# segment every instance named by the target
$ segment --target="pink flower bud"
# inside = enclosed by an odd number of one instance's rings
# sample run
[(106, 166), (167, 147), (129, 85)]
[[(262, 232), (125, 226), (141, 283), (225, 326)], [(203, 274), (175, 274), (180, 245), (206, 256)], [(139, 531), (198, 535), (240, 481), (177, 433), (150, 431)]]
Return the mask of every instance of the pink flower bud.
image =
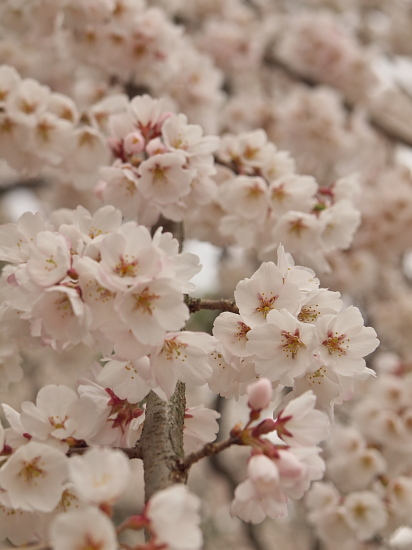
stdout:
[(146, 144), (142, 134), (138, 131), (133, 131), (127, 135), (124, 139), (124, 150), (127, 155), (134, 155), (139, 153), (144, 150)]
[(258, 437), (265, 434), (272, 432), (277, 428), (276, 422), (273, 420), (269, 418), (267, 418), (254, 427), (252, 431), (252, 436), (254, 437)]
[(272, 396), (272, 385), (270, 381), (266, 378), (262, 378), (248, 386), (246, 391), (249, 398), (248, 405), (252, 410), (256, 411), (260, 411), (268, 406), (271, 400)]

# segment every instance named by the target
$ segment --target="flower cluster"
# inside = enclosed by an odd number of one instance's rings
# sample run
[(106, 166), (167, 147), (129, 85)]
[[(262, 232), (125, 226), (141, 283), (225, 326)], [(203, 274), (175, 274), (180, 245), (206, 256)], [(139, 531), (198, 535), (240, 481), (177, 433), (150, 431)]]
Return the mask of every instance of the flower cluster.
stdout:
[(75, 163), (78, 156), (82, 157), (82, 151), (86, 142), (95, 141), (99, 141), (101, 162), (108, 158), (109, 151), (96, 129), (86, 127), (81, 129), (76, 128), (79, 118), (79, 114), (77, 108), (72, 100), (60, 93), (52, 92), (49, 88), (30, 78), (22, 79), (15, 69), (3, 64), (0, 68), (0, 147), (1, 155), (12, 167), (34, 176), (45, 166), (60, 166), (67, 156), (71, 154), (71, 161)]
[[(313, 265), (322, 270), (329, 269), (324, 255), (335, 249), (347, 249), (360, 222), (360, 215), (353, 203), (357, 188), (355, 178), (342, 178), (327, 188), (320, 188), (314, 178), (296, 173), (294, 161), (287, 152), (278, 150), (274, 144), (269, 142), (263, 129), (252, 132), (223, 136), (217, 156), (219, 185), (217, 200), (220, 210), (219, 233), (232, 242), (258, 251), (260, 259), (269, 259), (280, 242), (291, 253), (307, 265)], [(206, 209), (205, 216), (211, 216), (211, 211)]]
[(112, 509), (132, 479), (128, 458), (121, 451), (96, 447), (81, 455), (66, 456), (62, 450), (47, 444), (22, 438), (23, 442), (12, 452), (8, 442), (14, 438), (9, 430), (0, 429), (3, 464), (0, 469), (1, 496), (0, 501), (1, 515), (6, 519), (0, 526), (0, 540), (7, 538), (16, 545), (50, 541), (54, 550), (65, 550), (75, 547), (103, 548), (107, 550), (115, 550), (118, 546), (117, 535), (124, 530), (148, 528), (151, 535), (151, 543), (159, 544), (172, 550), (198, 550), (203, 542), (199, 526), (199, 500), (183, 486), (175, 486), (157, 493), (147, 504), (141, 515), (128, 518), (116, 529), (112, 519)]
[[(267, 517), (275, 518), (287, 516), (286, 504), (289, 498), (300, 499), (310, 486), (311, 481), (322, 478), (325, 464), (319, 455), (322, 450), (316, 445), (328, 435), (328, 420), (326, 414), (314, 409), (316, 398), (311, 390), (289, 402), (274, 420), (267, 418), (255, 424), (264, 409), (269, 406), (272, 392), (272, 383), (264, 378), (248, 386), (247, 391), (249, 399), (248, 404), (251, 410), (249, 423), (243, 429), (236, 426), (230, 434), (239, 438), (242, 443), (252, 447), (252, 453), (248, 462), (247, 479), (237, 487), (231, 509), (232, 515), (236, 515), (249, 522), (260, 523)], [(271, 434), (271, 440), (263, 436)], [(278, 439), (274, 439), (276, 432)]]
[[(358, 541), (365, 541), (388, 536), (401, 526), (411, 526), (412, 494), (411, 463), (410, 455), (412, 411), (410, 401), (412, 383), (410, 366), (402, 362), (395, 356), (389, 357), (382, 354), (377, 361), (379, 376), (370, 382), (355, 406), (351, 407), (344, 424), (338, 423), (333, 427), (331, 440), (327, 443), (326, 464), (326, 480), (313, 486), (306, 500), (310, 521), (315, 527), (321, 539), (330, 545), (334, 539), (338, 524), (342, 548), (353, 548)], [(384, 364), (387, 370), (383, 373)]]
[(291, 387), (295, 396), (311, 388), (317, 396), (319, 409), (327, 410), (332, 416), (334, 403), (340, 403), (351, 395), (354, 380), (368, 377), (373, 371), (366, 367), (364, 357), (376, 349), (378, 342), (375, 330), (365, 326), (360, 311), (352, 306), (343, 310), (339, 293), (319, 288), (319, 281), (310, 269), (294, 266), (290, 256), (279, 246), (277, 265), (271, 262), (263, 263), (251, 278), (239, 282), (235, 291), (235, 298), (240, 314), (224, 312), (215, 319), (213, 333), (219, 342), (219, 346), (212, 359), (214, 374), (209, 384), (213, 391), (226, 395), (244, 393), (244, 383), (251, 380), (257, 375), (266, 377), (280, 387)]
[[(275, 54), (292, 68), (306, 77), (329, 84), (341, 90), (349, 100), (365, 99), (377, 80), (371, 69), (368, 57), (354, 38), (329, 12), (325, 11), (320, 14), (304, 13), (300, 16), (289, 19), (287, 23), (287, 32), (283, 33), (282, 37), (275, 49)], [(351, 74), (350, 84), (347, 78), (347, 74)]]
[(3, 270), (2, 289), (4, 296), (3, 319), (6, 324), (12, 319), (18, 329), (28, 324), (31, 337), (39, 337), (43, 343), (57, 350), (64, 350), (83, 342), (109, 355), (114, 351), (118, 362), (105, 369), (106, 377), (112, 372), (111, 386), (115, 392), (118, 385), (127, 391), (127, 380), (134, 388), (133, 377), (135, 373), (152, 387), (159, 387), (167, 395), (172, 395), (177, 379), (198, 385), (204, 384), (211, 373), (207, 358), (214, 346), (214, 337), (203, 333), (179, 332), (189, 317), (189, 311), (184, 302), (183, 293), (194, 289), (189, 280), (199, 269), (197, 256), (187, 253), (179, 253), (177, 241), (159, 228), (152, 238), (147, 228), (132, 221), (122, 224), (122, 214), (112, 206), (105, 206), (92, 215), (82, 207), (53, 216), (55, 226), (45, 221), (40, 214), (25, 213), (16, 224), (3, 225), (1, 229), (0, 258), (11, 263)]
[(216, 192), (216, 185), (210, 177), (216, 173), (212, 154), (218, 147), (218, 138), (214, 136), (204, 136), (201, 126), (189, 124), (186, 116), (182, 114), (176, 115), (165, 111), (161, 101), (145, 95), (136, 97), (128, 104), (126, 112), (111, 116), (108, 121), (110, 132), (109, 142), (116, 158), (112, 166), (101, 169), (101, 180), (97, 191), (104, 201), (119, 208), (125, 216), (132, 218), (137, 215), (140, 222), (150, 226), (156, 222), (160, 214), (175, 221), (181, 221), (188, 210), (210, 202)]

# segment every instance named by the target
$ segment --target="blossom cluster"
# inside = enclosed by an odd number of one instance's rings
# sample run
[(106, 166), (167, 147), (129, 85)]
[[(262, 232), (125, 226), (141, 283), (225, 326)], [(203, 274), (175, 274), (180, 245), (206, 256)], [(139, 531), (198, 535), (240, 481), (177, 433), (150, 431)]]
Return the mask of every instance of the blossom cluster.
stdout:
[(364, 357), (374, 351), (378, 345), (375, 329), (365, 326), (360, 310), (352, 305), (344, 310), (339, 293), (320, 288), (319, 282), (312, 270), (294, 265), (290, 255), (286, 254), (282, 246), (278, 249), (278, 264), (271, 262), (263, 263), (251, 277), (239, 282), (234, 293), (239, 313), (224, 312), (217, 317), (214, 324), (213, 333), (220, 343), (213, 357), (214, 374), (209, 383), (212, 391), (226, 396), (244, 394), (246, 382), (251, 381), (256, 375), (266, 377), (279, 387), (291, 387), (295, 396), (311, 388), (316, 393), (318, 406), (333, 416), (333, 405), (349, 398), (353, 390), (354, 380), (368, 377), (374, 372), (366, 366)]
[(123, 94), (117, 94), (103, 100), (94, 102), (83, 114), (74, 101), (68, 96), (61, 93), (54, 92), (48, 87), (31, 78), (22, 78), (12, 66), (2, 65), (0, 69), (0, 154), (14, 170), (26, 177), (42, 175), (57, 181), (71, 184), (80, 189), (91, 188), (96, 181), (96, 172), (99, 167), (110, 162), (111, 154), (105, 135), (105, 122), (110, 113), (125, 110), (126, 98)]
[(186, 213), (208, 203), (215, 196), (216, 184), (211, 178), (215, 173), (213, 153), (218, 147), (219, 139), (215, 136), (204, 136), (201, 126), (189, 124), (185, 114), (178, 115), (165, 111), (161, 101), (146, 95), (135, 97), (126, 107), (125, 112), (110, 116), (108, 122), (109, 130), (109, 142), (116, 159), (112, 166), (101, 168), (101, 180), (96, 191), (105, 203), (112, 204), (121, 210), (124, 216), (131, 218), (137, 216), (140, 223), (151, 226), (156, 222), (160, 214), (174, 221), (181, 221)]
[[(344, 27), (337, 22), (336, 18), (325, 10), (320, 13), (303, 13), (299, 16), (288, 18), (287, 32), (283, 33), (278, 45), (274, 49), (275, 55), (285, 62), (293, 69), (307, 77), (321, 82), (330, 84), (342, 91), (349, 100), (365, 99), (371, 91), (372, 87), (377, 84), (377, 78), (373, 73), (370, 66), (370, 59), (353, 36)], [(351, 74), (350, 84), (347, 78), (347, 74)]]
[(385, 363), (389, 368), (386, 373), (380, 369), (379, 376), (368, 385), (363, 396), (349, 412), (345, 425), (339, 422), (333, 427), (331, 440), (327, 443), (326, 464), (326, 479), (312, 486), (306, 500), (310, 522), (314, 525), (320, 538), (332, 548), (338, 528), (342, 548), (353, 548), (356, 543), (391, 535), (399, 526), (411, 526), (412, 489), (410, 448), (411, 440), (410, 420), (412, 412), (410, 403), (411, 375), (409, 366), (404, 364), (396, 357), (386, 357), (382, 354), (378, 359), (378, 366)]
[[(215, 130), (217, 125), (217, 108), (224, 98), (220, 88), (222, 76), (209, 57), (199, 51), (188, 35), (158, 7), (148, 6), (145, 0), (117, 0), (66, 2), (51, 0), (37, 0), (17, 6), (13, 1), (5, 0), (0, 7), (2, 26), (2, 37), (0, 41), (0, 61), (12, 64), (27, 76), (34, 76), (51, 85), (58, 81), (59, 90), (73, 98), (79, 106), (87, 108), (105, 95), (120, 91), (122, 84), (144, 88), (156, 96), (168, 96), (169, 100), (197, 121)], [(4, 57), (5, 50), (10, 53)]]
[[(360, 222), (360, 214), (354, 205), (357, 189), (356, 177), (341, 178), (329, 187), (321, 188), (312, 176), (301, 175), (296, 172), (295, 162), (288, 152), (279, 150), (268, 138), (263, 129), (236, 135), (227, 134), (222, 137), (217, 155), (219, 188), (216, 201), (220, 211), (219, 233), (226, 239), (250, 249), (257, 250), (260, 259), (269, 259), (280, 243), (303, 263), (315, 266), (323, 271), (329, 269), (325, 255), (332, 250), (347, 249)], [(201, 213), (201, 217), (210, 217), (214, 214), (214, 204)], [(192, 216), (195, 235), (199, 216)]]
[(118, 361), (104, 372), (117, 368), (117, 383), (127, 391), (127, 380), (134, 386), (132, 381), (135, 374), (146, 381), (145, 389), (158, 386), (167, 396), (172, 395), (177, 379), (202, 386), (211, 373), (207, 355), (214, 349), (214, 338), (206, 333), (179, 332), (189, 317), (183, 294), (193, 289), (190, 279), (200, 269), (197, 256), (189, 253), (179, 253), (179, 245), (170, 233), (163, 233), (160, 227), (152, 237), (147, 229), (133, 221), (122, 223), (122, 214), (112, 206), (105, 206), (92, 215), (84, 207), (54, 214), (53, 225), (38, 214), (25, 213), (17, 223), (2, 225), (0, 235), (0, 258), (10, 263), (2, 272), (2, 314), (3, 324), (14, 338), (25, 337), (32, 341), (37, 338), (57, 351), (68, 349), (82, 342), (100, 351)]
[[(247, 479), (236, 488), (234, 501), (231, 506), (231, 514), (253, 523), (261, 523), (266, 517), (277, 518), (287, 516), (286, 504), (289, 498), (300, 499), (308, 489), (312, 481), (322, 478), (325, 465), (320, 455), (322, 449), (316, 445), (328, 435), (328, 419), (326, 414), (315, 409), (316, 398), (312, 391), (308, 391), (299, 397), (289, 402), (278, 414), (274, 420), (267, 418), (254, 425), (264, 409), (270, 405), (272, 390), (272, 385), (268, 379), (263, 378), (249, 385), (247, 391), (249, 399), (248, 404), (251, 410), (249, 422), (243, 430), (236, 426), (231, 432), (232, 436), (237, 435), (243, 443), (252, 446), (252, 451), (247, 468)], [(270, 434), (271, 438), (263, 437)]]
[(114, 550), (118, 547), (117, 535), (126, 529), (139, 529), (148, 528), (151, 535), (151, 543), (174, 550), (199, 550), (202, 543), (202, 535), (199, 526), (199, 499), (190, 493), (184, 485), (176, 486), (159, 492), (148, 501), (142, 513), (126, 519), (117, 529), (112, 520), (113, 508), (131, 480), (131, 470), (128, 459), (122, 451), (96, 447), (80, 455), (66, 456), (63, 450), (44, 443), (27, 440), (12, 452), (8, 443), (11, 438), (9, 429), (5, 430), (1, 427), (0, 431), (3, 463), (0, 469), (0, 540), (7, 538), (15, 545), (50, 542), (55, 550), (65, 550), (75, 547), (86, 547)]

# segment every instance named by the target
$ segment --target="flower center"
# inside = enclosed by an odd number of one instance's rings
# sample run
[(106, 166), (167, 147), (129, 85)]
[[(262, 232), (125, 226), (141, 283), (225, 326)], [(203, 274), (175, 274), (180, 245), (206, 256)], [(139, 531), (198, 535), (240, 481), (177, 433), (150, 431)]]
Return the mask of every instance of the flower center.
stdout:
[(282, 336), (282, 340), (284, 343), (282, 346), (282, 351), (286, 352), (286, 356), (295, 359), (296, 356), (300, 348), (306, 348), (306, 345), (300, 340), (300, 336), (299, 329), (296, 329), (295, 333), (293, 334), (289, 332), (285, 331), (281, 332)]
[(159, 299), (161, 296), (149, 292), (149, 288), (147, 287), (139, 294), (132, 294), (135, 300), (135, 304), (132, 311), (135, 311), (141, 309), (143, 310), (143, 313), (147, 313), (152, 316), (153, 310), (153, 301)]
[(187, 355), (182, 353), (181, 349), (185, 349), (188, 345), (188, 344), (173, 339), (171, 340), (166, 340), (162, 349), (162, 352), (170, 362), (174, 359), (179, 359), (183, 361), (187, 358)]
[(268, 314), (271, 310), (275, 309), (273, 305), (273, 304), (278, 297), (278, 295), (273, 296), (269, 298), (266, 297), (264, 293), (261, 293), (263, 294), (259, 295), (260, 306), (256, 308), (256, 311), (262, 313), (265, 318), (266, 318)]
[[(346, 350), (342, 347), (345, 342), (345, 335), (338, 335), (338, 333), (333, 334), (330, 330), (328, 333), (328, 338), (321, 343), (327, 347), (329, 354), (331, 355), (337, 352), (341, 356), (347, 354)], [(346, 345), (346, 348), (350, 347)]]
[(29, 462), (23, 461), (24, 466), (21, 470), (18, 475), (27, 483), (32, 484), (38, 478), (45, 475), (45, 471), (39, 466), (40, 456), (34, 458)]
[(120, 260), (114, 269), (114, 272), (121, 277), (136, 277), (138, 268), (138, 260), (134, 260), (129, 262), (126, 254), (125, 258), (121, 257)]

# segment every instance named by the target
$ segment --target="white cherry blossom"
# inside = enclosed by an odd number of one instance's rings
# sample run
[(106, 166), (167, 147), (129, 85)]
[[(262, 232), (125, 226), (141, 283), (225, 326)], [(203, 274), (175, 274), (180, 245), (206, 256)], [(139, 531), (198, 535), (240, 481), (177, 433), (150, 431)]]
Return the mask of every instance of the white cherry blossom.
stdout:
[(382, 529), (383, 529), (387, 520), (387, 514), (383, 503), (376, 493), (368, 491), (353, 492), (345, 498), (344, 505), (347, 511), (346, 520), (349, 525), (355, 532), (359, 540), (366, 540), (370, 539)]
[(74, 548), (88, 548), (91, 550), (116, 550), (118, 545), (115, 527), (106, 514), (94, 507), (90, 507), (79, 511), (73, 511), (58, 515), (54, 520), (50, 528), (50, 536), (52, 547), (56, 550), (71, 550)]
[(164, 206), (181, 198), (188, 194), (190, 190), (191, 174), (184, 166), (186, 162), (185, 156), (180, 153), (174, 153), (169, 153), (154, 155), (140, 165), (138, 172), (140, 176), (138, 186), (143, 195), (147, 199), (151, 199), (160, 206)]
[(100, 250), (101, 255), (100, 268), (100, 275), (103, 285), (114, 291), (125, 291), (132, 286), (145, 281), (150, 281), (159, 273), (161, 265), (159, 253), (154, 246), (149, 232), (144, 226), (138, 226), (133, 222), (128, 222), (120, 227), (116, 232), (106, 235), (102, 240)]
[(280, 427), (277, 432), (287, 445), (294, 446), (308, 446), (315, 445), (326, 438), (328, 434), (329, 422), (327, 416), (322, 412), (314, 408), (316, 404), (316, 396), (312, 391), (308, 391), (297, 398), (290, 400), (285, 407), (279, 414), (276, 420)]
[(365, 367), (365, 360), (362, 358), (375, 350), (379, 343), (374, 329), (370, 327), (364, 327), (362, 315), (356, 307), (351, 306), (336, 315), (326, 314), (316, 321), (316, 334), (318, 345), (320, 359), (327, 365), (331, 365), (336, 373), (343, 376), (349, 376), (355, 373), (362, 373)]
[(172, 550), (199, 550), (202, 546), (202, 534), (199, 527), (200, 519), (199, 512), (200, 504), (200, 500), (195, 496), (190, 493), (186, 486), (178, 484), (158, 492), (151, 498), (147, 504), (145, 513), (150, 521), (150, 527), (154, 534), (156, 542), (165, 544)]
[(243, 321), (247, 324), (252, 327), (259, 325), (265, 324), (269, 312), (275, 309), (286, 309), (292, 313), (295, 313), (298, 307), (300, 295), (298, 286), (284, 279), (283, 275), (277, 266), (272, 262), (263, 263), (250, 279), (245, 279), (238, 283), (235, 292), (235, 299), (240, 311)]
[(145, 356), (138, 359), (126, 362), (112, 359), (108, 361), (97, 375), (96, 378), (97, 383), (106, 388), (111, 388), (116, 395), (121, 399), (125, 399), (132, 404), (140, 402), (149, 392), (151, 388), (149, 384), (151, 377), (149, 357)]
[(286, 517), (286, 505), (287, 499), (281, 487), (279, 470), (275, 462), (263, 455), (256, 455), (251, 457), (248, 463), (248, 479), (240, 484), (236, 489), (235, 494), (235, 498), (231, 505), (231, 515), (239, 517), (245, 521), (255, 523), (260, 523), (268, 516), (273, 518)]
[(65, 349), (77, 344), (84, 340), (87, 336), (91, 321), (91, 314), (89, 308), (82, 300), (77, 289), (61, 285), (48, 287), (33, 305), (32, 314), (35, 320), (32, 324), (32, 336), (39, 336), (47, 343), (56, 349)]
[(59, 283), (67, 274), (71, 266), (70, 245), (62, 235), (55, 234), (49, 231), (45, 231), (37, 234), (35, 241), (30, 252), (30, 257), (27, 263), (27, 270), (30, 277), (35, 283), (45, 287)]
[(62, 385), (48, 385), (40, 389), (36, 398), (36, 404), (27, 401), (22, 403), (21, 408), (20, 420), (24, 431), (41, 440), (46, 440), (49, 436), (60, 440), (64, 440), (75, 435), (76, 429), (82, 421), (77, 412), (79, 398), (73, 390), (66, 386)]
[(12, 223), (6, 224), (0, 226), (0, 259), (7, 262), (18, 263), (26, 261), (30, 256), (30, 252), (29, 244), (33, 242), (36, 235), (40, 232), (54, 229), (46, 221), (43, 216), (39, 213), (34, 214), (30, 212), (26, 212), (21, 216), (16, 224)]
[(274, 381), (278, 381), (284, 385), (292, 386), (294, 379), (303, 375), (311, 365), (315, 343), (314, 338), (314, 327), (299, 321), (286, 310), (271, 310), (267, 316), (267, 323), (252, 329), (248, 334), (247, 349), (256, 355), (256, 372)]
[(208, 361), (210, 353), (214, 350), (216, 343), (215, 339), (211, 336), (205, 333), (198, 333), (186, 331), (175, 333), (168, 333), (165, 339), (150, 355), (150, 363), (156, 380), (161, 389), (169, 396), (174, 392), (177, 380), (198, 386), (204, 385), (212, 375), (212, 369)]
[(45, 444), (34, 442), (30, 442), (15, 451), (0, 470), (0, 486), (7, 491), (7, 496), (12, 507), (30, 511), (50, 512), (57, 506), (62, 494), (67, 475), (67, 458), (64, 453)]
[(248, 340), (247, 334), (252, 329), (245, 323), (244, 323), (241, 316), (237, 314), (229, 312), (224, 312), (215, 318), (213, 329), (213, 334), (229, 351), (238, 357), (247, 357), (252, 355), (252, 352), (245, 347)]
[(141, 283), (131, 288), (126, 292), (116, 297), (115, 308), (121, 318), (128, 326), (138, 340), (144, 344), (157, 345), (164, 335), (165, 331), (180, 329), (188, 318), (189, 314), (187, 306), (183, 302), (183, 296), (176, 284), (167, 279), (158, 279), (151, 282)]
[(128, 459), (123, 452), (111, 449), (103, 448), (94, 448), (79, 456), (73, 456), (69, 458), (68, 465), (70, 478), (74, 485), (75, 490), (80, 498), (93, 505), (112, 504), (120, 497), (130, 480), (130, 469)]

